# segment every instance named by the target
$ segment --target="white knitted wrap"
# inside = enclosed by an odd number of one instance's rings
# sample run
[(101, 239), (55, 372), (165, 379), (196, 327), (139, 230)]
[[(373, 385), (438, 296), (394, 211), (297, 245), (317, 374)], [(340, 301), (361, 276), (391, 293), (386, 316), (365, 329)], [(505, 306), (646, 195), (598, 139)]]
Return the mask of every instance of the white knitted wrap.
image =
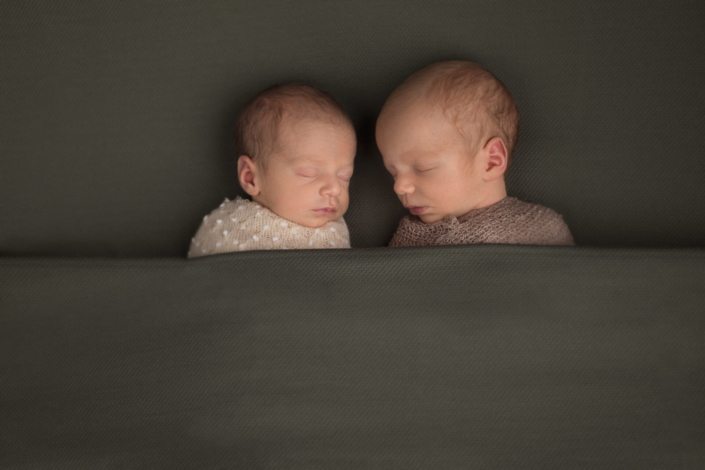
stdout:
[(268, 209), (254, 202), (237, 197), (234, 201), (225, 200), (220, 206), (205, 217), (200, 227), (192, 240), (188, 254), (188, 258), (238, 251), (281, 249), (311, 249), (334, 248), (350, 248), (349, 231), (343, 218), (331, 221), (318, 228), (309, 228), (282, 218)]

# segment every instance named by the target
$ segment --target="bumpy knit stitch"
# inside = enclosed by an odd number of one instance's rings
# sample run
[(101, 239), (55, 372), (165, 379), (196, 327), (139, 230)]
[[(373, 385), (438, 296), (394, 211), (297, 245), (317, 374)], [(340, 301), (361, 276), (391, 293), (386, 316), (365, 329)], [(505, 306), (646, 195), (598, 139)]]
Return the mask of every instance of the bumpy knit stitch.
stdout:
[(281, 249), (350, 248), (349, 231), (342, 217), (317, 228), (309, 228), (282, 218), (268, 209), (254, 202), (237, 197), (234, 201), (225, 200), (219, 207), (206, 216), (192, 241), (188, 254), (188, 258), (238, 251)]
[(459, 217), (449, 216), (438, 222), (425, 225), (418, 216), (407, 216), (402, 219), (396, 232), (389, 244), (392, 247), (474, 244), (517, 244), (540, 245), (574, 245), (573, 238), (561, 215), (549, 208), (540, 205), (524, 202), (512, 197), (506, 197), (495, 204), (471, 211)]

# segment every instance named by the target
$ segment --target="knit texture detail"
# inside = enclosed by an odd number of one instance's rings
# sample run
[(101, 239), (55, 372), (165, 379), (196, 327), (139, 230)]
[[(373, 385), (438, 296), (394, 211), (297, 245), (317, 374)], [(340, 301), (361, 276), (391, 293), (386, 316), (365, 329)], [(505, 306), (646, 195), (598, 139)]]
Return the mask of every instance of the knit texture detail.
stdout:
[(238, 251), (281, 249), (302, 249), (351, 248), (348, 228), (342, 217), (317, 228), (306, 227), (283, 218), (255, 202), (238, 197), (232, 201), (226, 199), (220, 206), (205, 217), (200, 227), (192, 240), (188, 254), (188, 258)]
[(426, 224), (417, 216), (413, 215), (404, 217), (388, 246), (396, 247), (475, 244), (574, 245), (573, 238), (561, 215), (548, 207), (521, 201), (513, 197), (506, 197), (496, 203), (486, 207), (473, 210), (459, 217), (450, 215), (435, 223)]

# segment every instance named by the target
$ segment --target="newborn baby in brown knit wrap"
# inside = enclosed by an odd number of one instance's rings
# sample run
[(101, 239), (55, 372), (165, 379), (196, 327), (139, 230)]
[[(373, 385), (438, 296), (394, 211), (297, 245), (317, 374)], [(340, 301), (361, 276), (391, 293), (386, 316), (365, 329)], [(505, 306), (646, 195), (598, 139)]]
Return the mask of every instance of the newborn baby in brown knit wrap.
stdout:
[(349, 232), (342, 217), (349, 204), (348, 188), (356, 152), (356, 136), (350, 118), (333, 98), (323, 91), (301, 84), (290, 84), (267, 89), (248, 102), (237, 119), (235, 133), (238, 155), (238, 176), (241, 187), (252, 197), (252, 202), (238, 197), (235, 201), (226, 200), (206, 217), (191, 242), (188, 258), (235, 251), (283, 249), (350, 248)]
[(389, 247), (492, 243), (503, 244), (574, 245), (572, 236), (561, 216), (549, 208), (507, 196), (504, 178), (518, 137), (518, 111), (513, 99), (502, 83), (483, 67), (468, 61), (448, 61), (433, 64), (415, 73), (394, 90), (385, 103), (376, 123), (376, 140), (386, 168), (394, 178), (394, 190), (403, 204), (413, 215), (403, 217)]

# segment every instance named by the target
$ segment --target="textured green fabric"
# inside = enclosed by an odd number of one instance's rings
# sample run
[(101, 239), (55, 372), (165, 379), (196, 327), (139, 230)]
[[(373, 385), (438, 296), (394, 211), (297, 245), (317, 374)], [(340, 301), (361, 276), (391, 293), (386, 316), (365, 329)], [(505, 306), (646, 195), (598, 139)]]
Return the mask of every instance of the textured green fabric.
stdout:
[(705, 133), (705, 2), (688, 0), (565, 1), (561, 0), (481, 0), (249, 1), (94, 1), (0, 1), (0, 255), (184, 256), (203, 216), (224, 200), (239, 195), (229, 131), (244, 101), (267, 86), (298, 80), (330, 91), (352, 115), (360, 141), (347, 219), (354, 247), (384, 246), (404, 212), (392, 191), (391, 178), (383, 167), (373, 139), (374, 122), (386, 96), (412, 72), (438, 59), (464, 58), (481, 62), (503, 80), (515, 97), (522, 117), (521, 136), (508, 182), (510, 195), (551, 207), (564, 216), (579, 245), (662, 247), (705, 247), (705, 191), (701, 190), (705, 167), (702, 138)]
[(700, 250), (636, 250), (545, 247), (469, 246), (404, 249), (368, 249), (238, 253), (192, 260), (0, 259), (0, 469), (177, 468), (297, 469), (604, 468), (705, 468), (705, 311), (705, 253)]
[[(424, 0), (314, 1), (153, 1), (88, 2), (57, 0), (50, 2), (0, 1), (0, 469), (186, 468), (289, 469), (336, 468), (432, 469), (459, 468), (705, 468), (705, 210), (703, 136), (705, 132), (705, 3), (697, 1)], [(509, 195), (551, 207), (564, 216), (578, 244), (602, 248), (488, 246), (382, 249), (404, 214), (374, 143), (374, 122), (386, 96), (410, 73), (438, 59), (477, 60), (495, 73), (513, 93), (522, 116), (521, 137), (508, 179)], [(353, 246), (363, 249), (236, 253), (187, 261), (182, 259), (203, 216), (224, 200), (238, 195), (230, 130), (241, 105), (264, 87), (298, 80), (328, 90), (350, 113), (360, 139), (347, 220)]]

